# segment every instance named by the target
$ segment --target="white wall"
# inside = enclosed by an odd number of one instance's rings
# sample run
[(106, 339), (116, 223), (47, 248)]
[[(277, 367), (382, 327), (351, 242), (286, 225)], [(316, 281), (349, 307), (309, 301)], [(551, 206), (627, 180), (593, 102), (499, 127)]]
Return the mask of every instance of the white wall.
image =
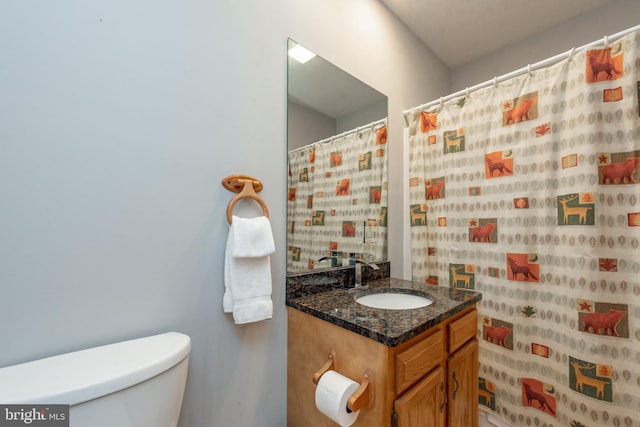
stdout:
[(296, 103), (289, 101), (287, 105), (288, 110), (287, 123), (287, 150), (291, 150), (302, 147), (336, 134), (336, 119), (325, 115)]
[(384, 99), (345, 116), (340, 117), (336, 119), (304, 106), (290, 100), (287, 105), (287, 149), (290, 151), (328, 138), (387, 117), (388, 113), (387, 101)]
[(361, 126), (364, 126), (375, 121), (386, 118), (388, 114), (388, 108), (386, 99), (376, 102), (348, 115), (341, 117), (336, 120), (336, 132), (339, 133), (349, 131)]
[(453, 93), (486, 81), (537, 62), (568, 51), (573, 47), (579, 47), (640, 24), (640, 0), (615, 0), (602, 7), (583, 14), (554, 27), (550, 28), (546, 31), (487, 55), (471, 63), (453, 70), (451, 76), (451, 87), (449, 93)]
[[(433, 97), (450, 87), (448, 70), (376, 0), (273, 0), (217, 1), (193, 0), (62, 0), (55, 2), (23, 0), (3, 2), (0, 17), (0, 195), (2, 202), (0, 212), (0, 366), (115, 341), (171, 330), (188, 333), (194, 341), (181, 427), (226, 426), (245, 427), (286, 425), (286, 314), (284, 302), (286, 198), (286, 41), (289, 36), (389, 96), (391, 187), (401, 189), (403, 110)], [(238, 173), (251, 174), (264, 182), (262, 195), (270, 207), (277, 252), (272, 258), (274, 319), (253, 325), (237, 326), (221, 310), (224, 247), (227, 233), (225, 208), (232, 195), (220, 185), (223, 176)], [(391, 228), (401, 229), (401, 191), (392, 192), (389, 215)], [(401, 239), (391, 241), (392, 266), (403, 257)], [(253, 214), (252, 204), (235, 208), (241, 214)]]
[[(286, 196), (286, 39), (291, 37), (389, 97), (390, 213), (391, 235), (401, 235), (402, 218), (402, 111), (445, 94), (450, 89), (448, 69), (376, 0), (246, 0), (241, 2), (193, 0), (62, 0), (55, 2), (23, 0), (3, 2), (0, 17), (0, 198), (0, 367), (99, 344), (171, 330), (188, 333), (194, 341), (181, 427), (224, 426), (284, 426), (286, 417), (286, 313), (284, 303)], [(224, 175), (248, 173), (264, 181), (263, 197), (269, 205), (278, 252), (272, 258), (275, 312), (272, 321), (237, 327), (222, 311), (222, 266), (227, 227), (224, 210), (232, 195), (219, 184)], [(543, 58), (518, 58), (509, 49), (500, 56), (501, 69), (483, 73), (481, 64), (456, 71), (454, 90)], [(592, 24), (598, 35), (586, 34), (570, 44), (579, 44), (615, 31), (597, 15), (564, 27), (547, 38), (570, 37)], [(637, 0), (617, 0), (609, 21), (626, 28), (640, 15)], [(394, 271), (406, 256), (401, 239), (391, 239), (389, 251)], [(544, 38), (540, 45), (544, 58), (553, 54)], [(253, 213), (252, 206), (236, 205), (239, 213)]]

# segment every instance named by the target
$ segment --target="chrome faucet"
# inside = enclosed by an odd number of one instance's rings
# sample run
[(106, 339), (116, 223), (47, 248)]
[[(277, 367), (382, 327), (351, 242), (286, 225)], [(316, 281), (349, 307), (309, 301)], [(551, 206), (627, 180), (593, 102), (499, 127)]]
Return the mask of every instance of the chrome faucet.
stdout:
[(332, 267), (334, 267), (337, 263), (338, 257), (334, 256), (325, 256), (318, 259), (318, 262), (322, 262), (327, 260), (331, 260), (332, 262)]
[(379, 267), (374, 263), (367, 263), (363, 261), (359, 260), (355, 260), (355, 287), (359, 287), (363, 286), (362, 279), (362, 270), (365, 266), (369, 266), (370, 267), (374, 270), (379, 270)]

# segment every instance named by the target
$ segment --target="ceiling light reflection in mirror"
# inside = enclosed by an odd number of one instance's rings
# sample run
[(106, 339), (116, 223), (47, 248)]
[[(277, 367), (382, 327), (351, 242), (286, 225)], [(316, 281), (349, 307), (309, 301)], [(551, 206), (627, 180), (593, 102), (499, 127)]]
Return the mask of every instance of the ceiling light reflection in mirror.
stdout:
[(288, 55), (292, 58), (299, 62), (299, 63), (304, 64), (315, 57), (317, 55), (297, 43), (295, 46), (291, 47), (288, 51)]

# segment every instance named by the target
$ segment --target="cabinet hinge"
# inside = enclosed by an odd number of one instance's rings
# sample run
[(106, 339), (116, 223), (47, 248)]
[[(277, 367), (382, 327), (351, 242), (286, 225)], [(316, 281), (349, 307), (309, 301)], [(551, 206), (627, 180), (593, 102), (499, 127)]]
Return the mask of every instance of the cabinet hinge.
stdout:
[(392, 427), (398, 427), (398, 416), (397, 412), (393, 411), (392, 410), (391, 419), (391, 423)]

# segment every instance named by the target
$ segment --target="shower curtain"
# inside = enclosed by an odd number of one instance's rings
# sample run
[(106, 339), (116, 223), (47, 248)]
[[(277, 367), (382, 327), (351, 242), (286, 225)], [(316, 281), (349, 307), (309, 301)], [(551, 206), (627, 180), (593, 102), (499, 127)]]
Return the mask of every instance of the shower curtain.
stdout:
[(411, 252), (413, 279), (436, 285), (479, 290), (484, 296), (479, 305), (478, 337), (480, 342), (479, 404), (515, 426), (640, 426), (640, 124), (638, 99), (640, 90), (640, 33), (632, 32), (614, 42), (579, 50), (568, 59), (443, 103), (425, 111), (409, 111)]
[[(348, 265), (358, 259), (366, 262), (387, 260), (387, 133), (385, 120), (382, 124), (366, 126), (289, 152), (288, 193), (287, 272), (305, 271), (321, 267)], [(334, 257), (327, 263), (319, 263), (319, 259), (327, 256)]]

